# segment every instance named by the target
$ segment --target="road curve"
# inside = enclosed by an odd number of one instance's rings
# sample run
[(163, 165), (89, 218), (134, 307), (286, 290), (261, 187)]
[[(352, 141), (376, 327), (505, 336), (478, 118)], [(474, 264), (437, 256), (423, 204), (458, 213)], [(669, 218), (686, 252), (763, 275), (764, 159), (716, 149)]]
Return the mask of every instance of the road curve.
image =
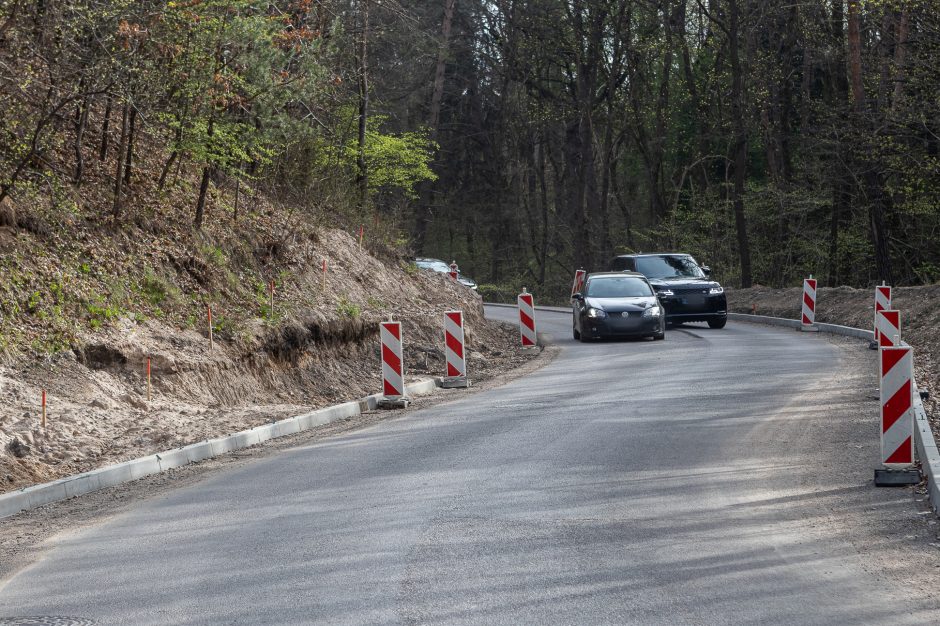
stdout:
[[(563, 350), (550, 366), (498, 389), (449, 402), (248, 465), (158, 498), (99, 526), (54, 541), (43, 558), (0, 588), (0, 617), (67, 615), (109, 624), (404, 623), (818, 624), (929, 623), (940, 617), (935, 601), (911, 589), (903, 541), (890, 533), (918, 514), (908, 491), (876, 490), (869, 483), (878, 445), (871, 398), (860, 392), (874, 377), (855, 373), (842, 344), (790, 331), (733, 323), (721, 331), (698, 326), (668, 331), (666, 342), (628, 341), (582, 344), (571, 341), (570, 314), (539, 312), (539, 331)], [(514, 310), (489, 308), (490, 317), (511, 319)]]

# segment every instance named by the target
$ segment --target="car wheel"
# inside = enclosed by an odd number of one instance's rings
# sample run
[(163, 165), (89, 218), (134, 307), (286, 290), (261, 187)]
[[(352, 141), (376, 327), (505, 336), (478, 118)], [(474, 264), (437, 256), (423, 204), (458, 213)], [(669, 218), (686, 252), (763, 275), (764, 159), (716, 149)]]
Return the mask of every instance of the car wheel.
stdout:
[(720, 329), (726, 327), (727, 318), (723, 318), (719, 319), (713, 320), (708, 320), (708, 326), (713, 329)]
[(653, 339), (656, 340), (664, 340), (665, 338), (665, 334), (663, 331), (662, 333), (658, 333), (653, 335)]

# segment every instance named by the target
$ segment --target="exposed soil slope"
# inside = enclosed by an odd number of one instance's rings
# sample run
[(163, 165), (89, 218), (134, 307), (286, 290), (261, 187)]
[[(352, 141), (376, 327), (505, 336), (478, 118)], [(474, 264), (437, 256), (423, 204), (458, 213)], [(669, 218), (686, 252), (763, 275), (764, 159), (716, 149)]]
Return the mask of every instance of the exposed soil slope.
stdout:
[[(215, 299), (216, 327), (214, 350), (209, 348), (207, 323), (173, 324), (181, 315), (156, 317), (144, 305), (137, 312), (123, 311), (99, 324), (71, 324), (68, 347), (46, 355), (26, 349), (9, 355), (0, 370), (0, 492), (243, 429), (318, 407), (381, 391), (377, 323), (391, 315), (404, 322), (408, 378), (443, 374), (443, 311), (455, 309), (465, 310), (471, 375), (479, 380), (520, 361), (514, 330), (485, 321), (480, 296), (439, 274), (419, 271), (399, 260), (385, 263), (358, 248), (358, 242), (341, 230), (322, 230), (306, 242), (304, 256), (291, 247), (284, 250), (277, 316), (273, 322), (259, 317), (268, 310), (253, 302), (239, 309), (238, 292)], [(34, 325), (23, 324), (21, 331), (39, 338), (52, 331), (48, 317), (33, 319), (24, 307), (24, 314)], [(40, 428), (40, 389), (48, 390), (48, 427)], [(148, 356), (153, 364), (153, 401), (146, 401), (145, 371)], [(329, 271), (324, 292), (319, 263), (304, 263), (303, 257), (328, 258)], [(86, 286), (79, 278), (62, 301), (77, 300)], [(17, 270), (39, 280), (50, 275), (35, 265)], [(180, 309), (203, 312), (199, 296)], [(35, 239), (21, 233), (19, 243), (26, 247)], [(50, 274), (65, 269), (52, 260)]]

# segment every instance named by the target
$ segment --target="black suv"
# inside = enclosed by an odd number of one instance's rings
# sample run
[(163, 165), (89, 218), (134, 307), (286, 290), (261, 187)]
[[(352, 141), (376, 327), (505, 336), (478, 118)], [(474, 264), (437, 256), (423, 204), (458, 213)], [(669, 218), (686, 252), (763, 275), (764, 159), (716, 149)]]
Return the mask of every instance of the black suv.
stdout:
[(645, 275), (656, 291), (660, 301), (665, 309), (667, 322), (674, 324), (686, 322), (705, 321), (712, 328), (723, 328), (727, 321), (727, 308), (725, 292), (720, 284), (708, 278), (710, 271), (708, 267), (700, 267), (691, 255), (674, 253), (659, 254), (637, 254), (616, 256), (610, 263), (609, 270), (614, 271), (634, 271)]

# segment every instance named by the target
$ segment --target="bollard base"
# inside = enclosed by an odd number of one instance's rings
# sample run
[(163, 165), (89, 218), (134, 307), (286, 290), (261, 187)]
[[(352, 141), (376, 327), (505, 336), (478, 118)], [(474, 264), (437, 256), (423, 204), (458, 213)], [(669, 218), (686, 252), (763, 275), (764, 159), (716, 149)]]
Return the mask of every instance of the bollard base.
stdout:
[(868, 349), (871, 350), (877, 350), (878, 348), (878, 342), (876, 341), (872, 341), (868, 342)]
[(819, 332), (819, 328), (813, 325), (802, 325), (800, 330), (802, 331), (800, 332)]
[(410, 397), (402, 396), (403, 397), (393, 398), (384, 397), (377, 402), (377, 407), (381, 409), (402, 409), (406, 408), (410, 405), (411, 401)]
[(878, 487), (895, 487), (915, 485), (919, 483), (921, 479), (919, 471), (914, 469), (906, 470), (899, 470), (877, 469), (874, 472), (874, 484)]
[(536, 355), (540, 353), (541, 349), (539, 346), (526, 346), (521, 348), (521, 353), (529, 355)]
[(459, 377), (445, 377), (442, 379), (441, 388), (448, 389), (467, 388), (471, 387), (471, 380), (464, 376)]

